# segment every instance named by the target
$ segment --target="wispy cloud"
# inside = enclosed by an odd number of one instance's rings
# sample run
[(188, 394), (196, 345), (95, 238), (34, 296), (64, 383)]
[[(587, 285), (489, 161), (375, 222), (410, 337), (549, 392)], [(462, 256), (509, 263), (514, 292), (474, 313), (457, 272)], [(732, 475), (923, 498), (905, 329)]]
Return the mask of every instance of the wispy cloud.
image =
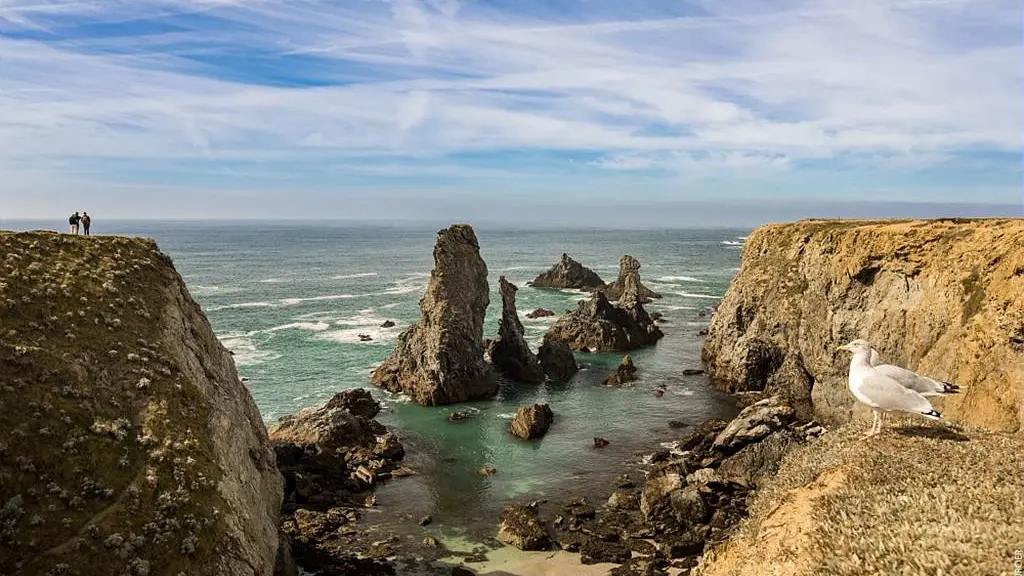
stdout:
[[(96, 0), (84, 2), (0, 0), (0, 166), (25, 173), (90, 173), (99, 182), (110, 179), (162, 184), (156, 173), (221, 165), (238, 174), (279, 174), (310, 167), (324, 178), (412, 178), (444, 172), (454, 182), (481, 172), (600, 181), (622, 171), (651, 173), (667, 185), (700, 176), (726, 178), (785, 172), (797, 182), (805, 170), (828, 170), (830, 162), (891, 175), (938, 167), (955, 172), (961, 162), (989, 154), (1009, 185), (1019, 180), (1024, 120), (1019, 100), (1023, 92), (1020, 7), (1015, 0), (865, 0), (852, 4), (831, 0), (700, 0), (635, 2), (574, 0), (459, 3), (453, 0), (298, 0)], [(492, 159), (527, 151), (504, 165)], [(125, 167), (135, 164), (159, 167), (150, 173)]]

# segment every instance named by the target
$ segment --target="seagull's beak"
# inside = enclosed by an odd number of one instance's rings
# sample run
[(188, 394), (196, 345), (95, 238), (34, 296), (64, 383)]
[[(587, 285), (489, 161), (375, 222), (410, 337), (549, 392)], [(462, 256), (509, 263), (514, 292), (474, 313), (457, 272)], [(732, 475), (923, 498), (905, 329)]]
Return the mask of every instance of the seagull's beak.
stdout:
[(836, 351), (844, 351), (848, 350), (848, 349), (847, 345), (841, 345), (836, 348)]

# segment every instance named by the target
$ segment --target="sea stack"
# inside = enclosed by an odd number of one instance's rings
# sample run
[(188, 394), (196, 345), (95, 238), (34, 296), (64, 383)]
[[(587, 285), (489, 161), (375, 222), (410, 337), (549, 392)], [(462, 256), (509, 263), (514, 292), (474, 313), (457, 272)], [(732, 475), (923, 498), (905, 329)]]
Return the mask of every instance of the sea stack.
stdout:
[(640, 284), (637, 266), (622, 268), (627, 272), (621, 280), (622, 292), (616, 306), (609, 301), (601, 290), (590, 299), (579, 303), (577, 309), (561, 317), (548, 331), (548, 337), (564, 340), (572, 350), (587, 349), (598, 352), (626, 351), (654, 344), (663, 337), (663, 333), (652, 320), (643, 307), (640, 294)]
[(642, 303), (646, 303), (654, 299), (662, 298), (661, 295), (651, 290), (640, 282), (639, 276), (640, 262), (632, 256), (628, 255), (622, 255), (619, 260), (619, 276), (617, 280), (613, 282), (603, 289), (607, 298), (612, 301), (617, 301), (622, 297), (627, 282), (636, 282), (636, 293)]
[(605, 283), (595, 272), (563, 253), (559, 262), (553, 265), (551, 269), (537, 276), (530, 285), (534, 287), (569, 289), (592, 291), (605, 287)]
[(517, 287), (507, 281), (502, 275), (499, 279), (499, 290), (502, 301), (502, 311), (497, 338), (490, 343), (489, 350), (492, 364), (497, 370), (518, 381), (530, 383), (544, 382), (545, 374), (537, 357), (530, 349), (524, 337), (524, 329), (517, 312), (515, 303)]
[(572, 377), (579, 369), (572, 350), (565, 341), (550, 333), (546, 334), (538, 352), (538, 358), (547, 377), (552, 380), (565, 381)]
[(498, 389), (497, 378), (484, 358), (483, 325), (489, 298), (486, 265), (479, 253), (479, 244), (472, 227), (466, 224), (457, 224), (438, 232), (434, 252), (434, 265), (425, 293), (420, 301), (421, 318), (399, 336), (396, 347), (384, 362), (372, 373), (371, 380), (375, 384), (393, 392), (404, 392), (421, 405), (441, 405), (494, 396)]

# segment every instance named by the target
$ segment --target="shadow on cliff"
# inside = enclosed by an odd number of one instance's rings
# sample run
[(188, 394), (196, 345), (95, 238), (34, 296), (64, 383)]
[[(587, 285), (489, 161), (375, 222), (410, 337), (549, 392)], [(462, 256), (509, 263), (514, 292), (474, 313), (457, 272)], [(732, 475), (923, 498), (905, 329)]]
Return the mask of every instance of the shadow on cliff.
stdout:
[(905, 437), (924, 438), (962, 442), (970, 441), (969, 437), (952, 428), (946, 428), (930, 426), (922, 426), (909, 426), (898, 429), (897, 433)]

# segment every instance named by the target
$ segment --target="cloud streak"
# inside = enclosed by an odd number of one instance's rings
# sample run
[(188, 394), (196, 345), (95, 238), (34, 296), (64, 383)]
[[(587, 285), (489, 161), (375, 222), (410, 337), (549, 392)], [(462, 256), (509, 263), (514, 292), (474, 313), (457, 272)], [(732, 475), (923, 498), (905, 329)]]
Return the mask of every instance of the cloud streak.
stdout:
[[(759, 177), (784, 171), (797, 183), (806, 170), (829, 170), (829, 162), (889, 175), (932, 169), (954, 171), (985, 156), (1006, 184), (994, 200), (1007, 200), (1019, 169), (1024, 121), (1018, 100), (1023, 90), (1019, 7), (1013, 0), (862, 1), (854, 8), (834, 0), (788, 0), (768, 6), (756, 0), (485, 2), (398, 0), (321, 1), (233, 0), (47, 2), (43, 0), (0, 0), (0, 168), (156, 184), (156, 176), (123, 167), (137, 162), (185, 172), (215, 165), (289, 177), (290, 166), (312, 167), (326, 178), (379, 177), (381, 186), (396, 177), (429, 176), (439, 163), (452, 182), (481, 170), (600, 182), (623, 171), (648, 173), (668, 186), (701, 178)], [(502, 163), (495, 160), (524, 150), (534, 153)]]

